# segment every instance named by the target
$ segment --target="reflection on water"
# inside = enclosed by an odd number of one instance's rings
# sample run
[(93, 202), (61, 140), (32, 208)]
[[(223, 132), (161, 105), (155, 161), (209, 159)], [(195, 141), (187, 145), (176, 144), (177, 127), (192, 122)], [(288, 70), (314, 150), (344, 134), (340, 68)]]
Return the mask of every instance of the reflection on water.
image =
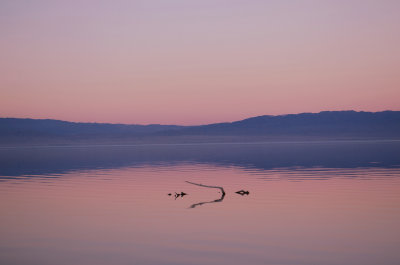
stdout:
[[(247, 264), (398, 264), (400, 241), (400, 142), (331, 142), (327, 143), (271, 143), (251, 145), (217, 145), (88, 147), (6, 148), (0, 149), (0, 264)], [(242, 196), (236, 193), (242, 190), (251, 194)], [(187, 194), (175, 199), (174, 192)]]
[(126, 167), (139, 167), (147, 165), (158, 166), (181, 164), (209, 164), (227, 166), (239, 166), (249, 170), (260, 171), (278, 168), (312, 168), (316, 167), (323, 168), (349, 168), (364, 167), (381, 168), (398, 167), (400, 163), (400, 141), (340, 141), (336, 142), (303, 142), (281, 143), (215, 144), (158, 145), (143, 146), (139, 145), (125, 146), (92, 146), (86, 147), (82, 146), (60, 147), (0, 148), (0, 176), (11, 178), (25, 176), (38, 176), (63, 174), (74, 170), (107, 169)]
[(210, 203), (213, 203), (222, 202), (226, 194), (225, 189), (224, 191), (223, 187), (200, 184), (188, 181), (186, 181), (187, 183), (202, 187), (214, 189), (219, 189), (221, 194), (221, 197), (218, 199), (210, 201), (200, 202), (196, 203), (191, 205), (190, 208), (194, 208), (198, 206)]

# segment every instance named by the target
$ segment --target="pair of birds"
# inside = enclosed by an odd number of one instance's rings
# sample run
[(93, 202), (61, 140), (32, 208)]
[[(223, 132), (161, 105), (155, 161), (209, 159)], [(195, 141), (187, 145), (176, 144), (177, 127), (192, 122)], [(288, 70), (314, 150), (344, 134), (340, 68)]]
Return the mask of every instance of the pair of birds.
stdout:
[[(179, 193), (176, 193), (175, 191), (175, 196), (174, 194), (175, 198), (179, 197), (183, 197), (183, 196), (187, 195), (187, 194), (183, 192)], [(173, 194), (169, 193), (168, 196), (171, 196)]]

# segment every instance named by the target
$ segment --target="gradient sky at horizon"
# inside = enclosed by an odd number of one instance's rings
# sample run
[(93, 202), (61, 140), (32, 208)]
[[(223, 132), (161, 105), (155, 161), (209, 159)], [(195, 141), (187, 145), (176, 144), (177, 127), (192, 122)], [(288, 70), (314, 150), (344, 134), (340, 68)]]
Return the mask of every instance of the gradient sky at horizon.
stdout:
[(0, 6), (0, 117), (52, 118), (73, 121), (147, 124), (151, 123), (170, 124), (201, 124), (236, 120), (259, 115), (355, 109), (368, 111), (400, 110), (400, 1), (358, 0), (313, 1), (205, 0), (200, 1), (170, 0), (114, 1), (3, 1)]

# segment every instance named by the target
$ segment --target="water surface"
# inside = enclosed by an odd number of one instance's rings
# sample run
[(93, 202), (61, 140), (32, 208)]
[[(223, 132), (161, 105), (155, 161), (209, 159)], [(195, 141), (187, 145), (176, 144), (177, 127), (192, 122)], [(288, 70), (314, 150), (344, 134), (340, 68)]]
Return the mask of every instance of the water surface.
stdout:
[[(359, 141), (345, 142), (319, 142), (230, 144), (99, 146), (0, 148), (0, 264), (246, 264), (397, 264), (400, 259), (400, 143), (395, 141)], [(224, 187), (225, 196), (218, 190), (191, 185), (185, 181)], [(242, 196), (234, 192), (244, 189), (251, 194)], [(189, 195), (175, 198), (172, 194), (183, 192)]]

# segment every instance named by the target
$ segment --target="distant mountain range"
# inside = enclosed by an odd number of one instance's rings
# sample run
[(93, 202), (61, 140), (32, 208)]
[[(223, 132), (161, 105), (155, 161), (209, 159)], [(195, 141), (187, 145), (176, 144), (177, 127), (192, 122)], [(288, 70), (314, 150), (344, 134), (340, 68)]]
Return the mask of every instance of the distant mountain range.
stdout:
[(188, 139), (196, 137), (196, 139), (208, 137), (231, 137), (252, 139), (263, 137), (279, 138), (286, 137), (287, 139), (303, 137), (344, 138), (400, 138), (400, 111), (367, 112), (345, 111), (326, 111), (318, 113), (305, 113), (273, 116), (267, 115), (249, 118), (241, 121), (195, 126), (161, 125), (137, 125), (94, 123), (79, 123), (46, 119), (0, 118), (0, 143), (15, 142), (21, 141), (26, 142), (46, 139), (75, 140), (123, 139), (147, 141), (183, 138)]
[(363, 135), (400, 136), (400, 111), (367, 112), (345, 111), (325, 111), (318, 113), (308, 113), (281, 115), (276, 116), (264, 115), (230, 123), (220, 123), (201, 126), (195, 126), (174, 130), (159, 132), (157, 133), (166, 133), (174, 135), (272, 135), (332, 135)]
[(77, 136), (83, 137), (104, 136), (134, 136), (150, 134), (161, 131), (167, 131), (182, 128), (184, 126), (168, 125), (161, 125), (157, 124), (151, 125), (134, 125), (120, 124), (98, 123), (82, 123), (48, 119), (32, 119), (10, 118), (0, 118), (0, 137), (5, 136), (43, 136), (47, 137), (58, 136), (64, 137)]

